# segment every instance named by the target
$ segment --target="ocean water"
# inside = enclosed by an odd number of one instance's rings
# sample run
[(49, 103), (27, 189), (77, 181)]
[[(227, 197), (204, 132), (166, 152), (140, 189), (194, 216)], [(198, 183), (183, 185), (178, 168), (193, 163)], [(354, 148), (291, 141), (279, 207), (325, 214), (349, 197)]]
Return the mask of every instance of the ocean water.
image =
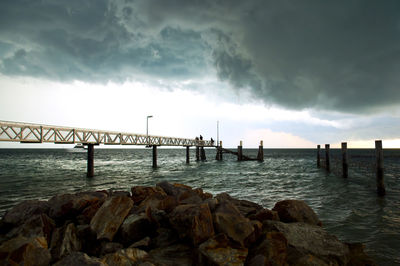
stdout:
[[(205, 191), (215, 194), (226, 192), (235, 197), (256, 202), (267, 208), (272, 208), (276, 202), (285, 199), (301, 199), (308, 203), (315, 211), (323, 223), (323, 227), (343, 241), (365, 243), (367, 253), (373, 257), (379, 265), (393, 265), (400, 264), (400, 150), (384, 150), (386, 197), (377, 197), (374, 169), (374, 150), (349, 150), (351, 166), (348, 179), (335, 175), (335, 160), (340, 154), (340, 150), (332, 150), (332, 162), (334, 170), (329, 174), (323, 169), (316, 167), (316, 150), (308, 149), (264, 149), (264, 162), (251, 161), (237, 162), (235, 156), (226, 154), (223, 161), (215, 161), (215, 149), (206, 149), (207, 162), (194, 162), (194, 149), (191, 149), (191, 161), (188, 166), (185, 162), (185, 149), (158, 149), (158, 168), (152, 169), (152, 149), (95, 149), (95, 177), (86, 179), (86, 151), (78, 149), (0, 149), (0, 215), (20, 201), (30, 199), (39, 199), (46, 200), (55, 194), (81, 191), (109, 189), (129, 191), (132, 186), (141, 185), (154, 185), (160, 181), (179, 182), (195, 187), (201, 187)], [(244, 154), (256, 156), (257, 150), (244, 149)]]

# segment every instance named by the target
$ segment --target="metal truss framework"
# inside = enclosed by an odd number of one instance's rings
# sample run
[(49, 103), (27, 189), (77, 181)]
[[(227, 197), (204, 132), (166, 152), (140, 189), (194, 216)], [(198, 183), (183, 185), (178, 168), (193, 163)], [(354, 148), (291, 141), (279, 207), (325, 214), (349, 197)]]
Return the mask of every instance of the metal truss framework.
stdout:
[(124, 145), (140, 145), (163, 146), (193, 146), (214, 147), (213, 142), (206, 140), (200, 140), (180, 138), (137, 134), (87, 129), (64, 127), (14, 122), (0, 121), (0, 141), (30, 143), (46, 143), (69, 144), (75, 144), (79, 143), (86, 144)]

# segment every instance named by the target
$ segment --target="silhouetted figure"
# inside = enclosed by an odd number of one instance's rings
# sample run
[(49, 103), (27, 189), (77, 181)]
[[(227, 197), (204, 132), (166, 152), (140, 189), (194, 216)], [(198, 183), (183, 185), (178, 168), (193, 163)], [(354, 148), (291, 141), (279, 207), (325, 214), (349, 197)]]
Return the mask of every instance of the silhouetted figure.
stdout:
[(200, 136), (200, 140), (203, 140), (203, 136), (201, 134)]
[(211, 145), (214, 145), (214, 141), (212, 137), (211, 140)]

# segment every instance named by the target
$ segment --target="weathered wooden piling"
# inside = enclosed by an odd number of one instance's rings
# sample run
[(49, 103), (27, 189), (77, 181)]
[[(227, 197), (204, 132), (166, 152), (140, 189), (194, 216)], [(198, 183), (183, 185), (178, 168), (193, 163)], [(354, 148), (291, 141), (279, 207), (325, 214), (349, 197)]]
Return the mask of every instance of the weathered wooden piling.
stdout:
[(243, 159), (242, 145), (242, 141), (240, 141), (240, 145), (238, 147), (238, 161), (242, 161)]
[(383, 163), (383, 155), (382, 142), (381, 140), (377, 140), (375, 141), (376, 159), (376, 176), (377, 188), (377, 192), (379, 196), (384, 196), (386, 193), (384, 182)]
[(342, 162), (342, 174), (343, 178), (347, 178), (348, 176), (348, 157), (347, 148), (347, 144), (346, 142), (342, 142), (341, 144)]
[(317, 167), (320, 167), (320, 145), (317, 145)]
[(94, 175), (94, 144), (88, 144), (88, 150), (87, 155), (88, 153), (87, 164), (87, 177), (93, 177)]
[(157, 146), (155, 145), (151, 146), (153, 147), (153, 154), (152, 152), (153, 156), (153, 165), (152, 163), (153, 168), (157, 168)]
[(221, 161), (223, 159), (222, 152), (222, 141), (221, 140), (219, 144), (220, 144), (217, 148), (216, 160)]
[(190, 163), (190, 159), (189, 148), (191, 147), (187, 146), (186, 147), (186, 163), (189, 164)]
[(262, 141), (261, 139), (259, 148), (258, 152), (257, 159), (259, 162), (263, 162), (264, 160), (263, 144), (263, 139)]
[(200, 149), (200, 153), (201, 159), (202, 161), (206, 161), (206, 157), (205, 150), (203, 146), (201, 146)]
[(325, 158), (326, 170), (329, 171), (330, 171), (330, 144), (325, 144)]
[(196, 146), (196, 161), (199, 161), (200, 159), (200, 151), (199, 146)]

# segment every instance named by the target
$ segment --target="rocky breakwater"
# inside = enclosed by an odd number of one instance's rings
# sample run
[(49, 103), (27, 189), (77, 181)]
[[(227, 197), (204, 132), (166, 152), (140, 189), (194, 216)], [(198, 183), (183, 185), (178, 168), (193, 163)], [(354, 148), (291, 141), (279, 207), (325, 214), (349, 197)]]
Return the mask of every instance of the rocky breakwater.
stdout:
[(294, 200), (279, 201), (271, 211), (251, 201), (235, 199), (225, 193), (214, 196), (205, 192), (200, 188), (194, 189), (185, 185), (162, 182), (153, 187), (138, 186), (132, 187), (131, 192), (111, 191), (84, 192), (73, 194), (56, 195), (46, 202), (33, 200), (20, 203), (5, 214), (0, 225), (0, 265), (7, 265), (162, 265), (374, 265), (373, 261), (364, 253), (362, 244), (346, 244), (326, 232), (314, 211), (302, 201)]

